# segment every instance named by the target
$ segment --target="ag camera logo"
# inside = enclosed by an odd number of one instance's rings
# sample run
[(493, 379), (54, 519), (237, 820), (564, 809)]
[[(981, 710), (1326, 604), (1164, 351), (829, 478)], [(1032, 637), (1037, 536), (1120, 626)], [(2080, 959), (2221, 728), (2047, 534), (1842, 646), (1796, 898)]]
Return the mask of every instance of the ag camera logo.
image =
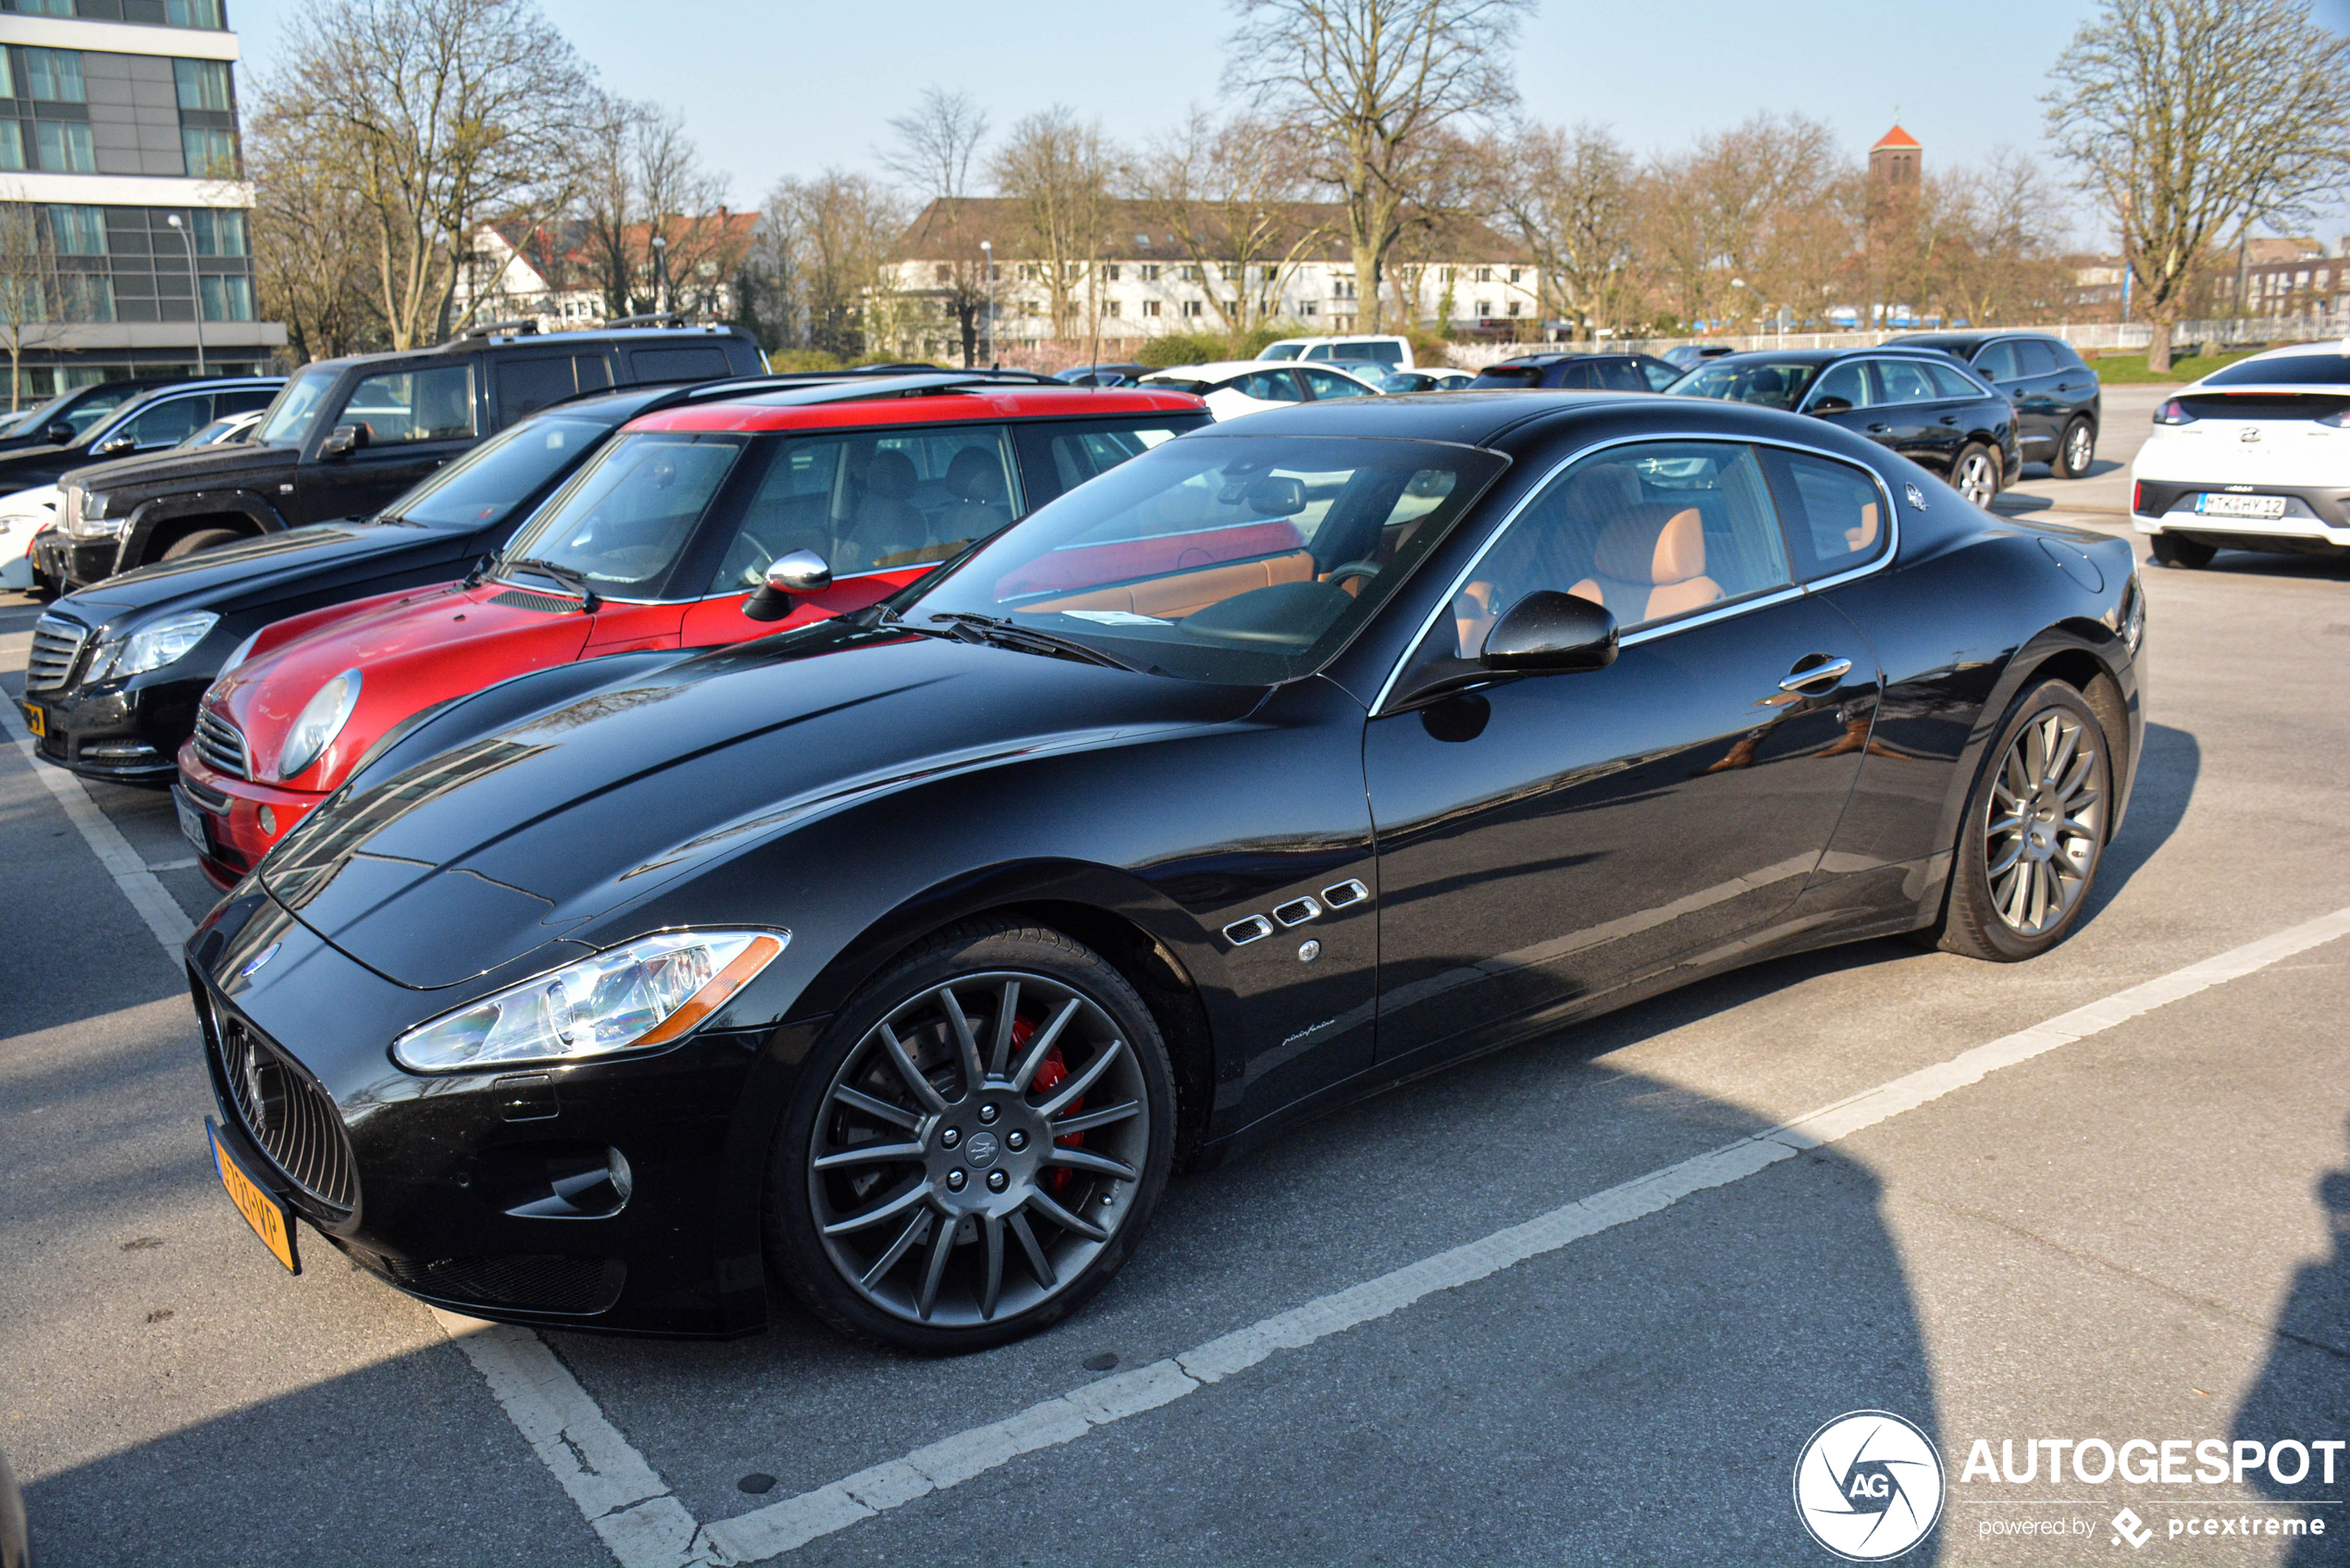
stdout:
[(1814, 1432), (1802, 1450), (1794, 1472), (1793, 1491), (1798, 1516), (1818, 1544), (1837, 1557), (1852, 1562), (1881, 1562), (1904, 1554), (1926, 1537), (1937, 1522), (1944, 1500), (1945, 1477), (1939, 1455), (1927, 1437), (1911, 1422), (1885, 1411), (1858, 1411), (1835, 1418)]

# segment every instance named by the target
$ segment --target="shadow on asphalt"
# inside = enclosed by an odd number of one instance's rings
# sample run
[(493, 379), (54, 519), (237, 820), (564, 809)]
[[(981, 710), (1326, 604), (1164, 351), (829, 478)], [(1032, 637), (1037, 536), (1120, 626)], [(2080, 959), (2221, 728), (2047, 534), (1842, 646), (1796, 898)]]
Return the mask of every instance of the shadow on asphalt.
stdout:
[[(2344, 1397), (2344, 1367), (2350, 1363), (2350, 1169), (2335, 1169), (2321, 1176), (2312, 1195), (2325, 1215), (2332, 1247), (2331, 1256), (2300, 1269), (2277, 1317), (2269, 1358), (2260, 1377), (2235, 1415), (2232, 1438), (2263, 1444), (2335, 1437), (2350, 1427), (2350, 1400)], [(2311, 1486), (2323, 1475), (2314, 1456), (2309, 1476), (2300, 1487), (2279, 1484), (2264, 1467), (2251, 1475), (2262, 1496), (2305, 1502), (2313, 1493), (2339, 1495), (2343, 1471), (2337, 1464), (2335, 1486)], [(2285, 1568), (2307, 1568), (2344, 1562), (2346, 1549), (2338, 1538), (2304, 1537), (2294, 1540)], [(2350, 1520), (2338, 1511), (2306, 1510), (2307, 1516), (2326, 1518), (2329, 1533), (2350, 1529)]]
[(2083, 926), (2095, 920), (2177, 830), (2185, 815), (2199, 777), (2203, 758), (2198, 739), (2189, 732), (2159, 723), (2148, 724), (2125, 819), (2119, 833), (2105, 851), (2088, 903), (2080, 920)]

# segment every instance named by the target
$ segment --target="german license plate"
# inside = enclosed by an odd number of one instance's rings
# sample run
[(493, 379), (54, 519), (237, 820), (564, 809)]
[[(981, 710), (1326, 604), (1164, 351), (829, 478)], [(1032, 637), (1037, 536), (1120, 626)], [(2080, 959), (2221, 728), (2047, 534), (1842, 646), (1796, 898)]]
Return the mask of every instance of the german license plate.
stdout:
[(300, 1273), (292, 1216), (288, 1208), (246, 1174), (231, 1153), (223, 1145), (216, 1124), (207, 1117), (206, 1128), (217, 1173), (231, 1201), (269, 1251), (291, 1273)]
[(27, 702), (20, 704), (30, 734), (35, 737), (45, 737), (45, 710), (38, 705)]
[(2205, 494), (2198, 497), (2195, 509), (2199, 514), (2271, 520), (2281, 518), (2285, 514), (2287, 498), (2277, 496), (2233, 494)]
[(204, 815), (191, 800), (179, 785), (175, 784), (170, 788), (170, 795), (181, 833), (200, 853), (209, 855), (211, 850)]

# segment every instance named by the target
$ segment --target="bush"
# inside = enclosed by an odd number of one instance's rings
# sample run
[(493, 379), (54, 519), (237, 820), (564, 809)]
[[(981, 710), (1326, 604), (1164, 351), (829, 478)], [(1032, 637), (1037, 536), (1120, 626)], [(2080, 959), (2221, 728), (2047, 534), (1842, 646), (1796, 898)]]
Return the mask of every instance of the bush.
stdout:
[(1450, 340), (1441, 333), (1419, 327), (1406, 327), (1402, 333), (1410, 343), (1416, 365), (1421, 367), (1443, 366), (1449, 364)]
[(1218, 361), (1232, 357), (1231, 344), (1220, 335), (1198, 333), (1175, 333), (1146, 340), (1136, 356), (1137, 362), (1151, 368)]
[(824, 371), (841, 368), (841, 361), (832, 354), (814, 349), (776, 350), (767, 355), (771, 372), (785, 373)]
[(1309, 327), (1297, 321), (1263, 322), (1231, 341), (1231, 357), (1238, 359), (1257, 359), (1268, 345), (1282, 339), (1313, 335)]

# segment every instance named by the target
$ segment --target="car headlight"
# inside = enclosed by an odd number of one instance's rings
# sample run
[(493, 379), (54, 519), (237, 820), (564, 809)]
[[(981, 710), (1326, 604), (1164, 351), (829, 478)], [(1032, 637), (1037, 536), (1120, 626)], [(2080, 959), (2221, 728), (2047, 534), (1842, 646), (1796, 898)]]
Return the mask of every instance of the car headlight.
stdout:
[(124, 639), (103, 642), (86, 680), (94, 681), (110, 676), (125, 676), (162, 668), (181, 658), (202, 641), (219, 618), (210, 611), (191, 611), (168, 616), (136, 631)]
[(395, 1062), (413, 1072), (478, 1070), (524, 1063), (565, 1062), (668, 1043), (695, 1029), (786, 947), (788, 932), (681, 932), (643, 938), (505, 989), (401, 1035), (391, 1047)]
[(355, 668), (345, 671), (322, 685), (299, 713), (284, 742), (278, 758), (278, 775), (280, 780), (291, 780), (315, 763), (350, 718), (361, 692), (362, 672)]
[(123, 531), (124, 518), (108, 518), (111, 498), (103, 492), (90, 492), (69, 486), (64, 492), (63, 518), (67, 533), (77, 537), (101, 537), (119, 535)]

